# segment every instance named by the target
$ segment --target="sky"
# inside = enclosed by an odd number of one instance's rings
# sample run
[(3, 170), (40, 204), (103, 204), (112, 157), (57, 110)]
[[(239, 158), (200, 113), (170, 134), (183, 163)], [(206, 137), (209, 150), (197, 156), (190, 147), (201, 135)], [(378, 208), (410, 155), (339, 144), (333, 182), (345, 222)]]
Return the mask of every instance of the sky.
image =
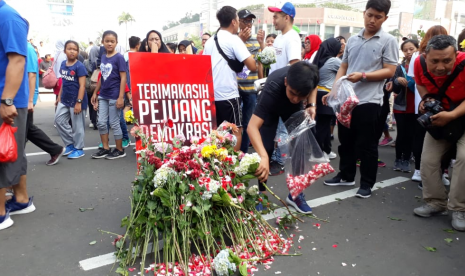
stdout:
[[(183, 17), (189, 12), (194, 13), (200, 13), (202, 0), (177, 0), (173, 1), (155, 0), (74, 0), (74, 25), (71, 27), (61, 28), (53, 27), (51, 20), (48, 16), (43, 16), (48, 14), (48, 8), (46, 5), (47, 0), (3, 0), (10, 4), (25, 18), (30, 22), (30, 30), (29, 37), (33, 37), (37, 41), (44, 41), (49, 44), (53, 44), (58, 39), (74, 39), (80, 42), (86, 42), (95, 40), (100, 30), (115, 30), (119, 35), (119, 40), (125, 39), (126, 33), (125, 26), (119, 26), (117, 18), (123, 11), (129, 13), (135, 18), (136, 22), (128, 24), (127, 36), (135, 35), (144, 38), (147, 32), (154, 29), (162, 32), (162, 27), (169, 21), (177, 21)], [(240, 8), (249, 5), (261, 3), (268, 5), (280, 4), (281, 1), (275, 0), (224, 0), (225, 5), (230, 5), (236, 8)]]

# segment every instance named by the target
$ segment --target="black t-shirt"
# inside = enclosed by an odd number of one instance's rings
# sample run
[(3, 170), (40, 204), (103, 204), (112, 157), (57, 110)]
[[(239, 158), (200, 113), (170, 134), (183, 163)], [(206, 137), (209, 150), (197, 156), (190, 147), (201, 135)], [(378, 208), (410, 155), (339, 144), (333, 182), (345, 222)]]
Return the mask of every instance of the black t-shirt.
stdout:
[(274, 126), (278, 124), (279, 118), (280, 116), (284, 122), (293, 114), (303, 109), (303, 103), (295, 104), (291, 103), (286, 94), (285, 78), (289, 70), (289, 66), (276, 70), (271, 74), (268, 77), (264, 87), (258, 98), (256, 107), (254, 113), (255, 115), (264, 120), (264, 125)]

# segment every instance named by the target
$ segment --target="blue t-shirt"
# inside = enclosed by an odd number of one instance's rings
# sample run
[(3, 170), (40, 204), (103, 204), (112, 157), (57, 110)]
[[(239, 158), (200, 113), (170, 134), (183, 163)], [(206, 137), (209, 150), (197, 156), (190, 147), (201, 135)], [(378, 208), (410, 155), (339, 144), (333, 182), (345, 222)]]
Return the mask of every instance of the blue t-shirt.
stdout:
[[(76, 61), (76, 63), (71, 66), (66, 66), (66, 60), (61, 63), (60, 72), (62, 76), (62, 92), (60, 101), (64, 105), (68, 107), (74, 108), (76, 104), (80, 87), (79, 82), (79, 78), (87, 75), (87, 71), (84, 65), (80, 61)], [(86, 110), (88, 101), (87, 93), (85, 93), (81, 104), (81, 108), (83, 111)]]
[[(0, 1), (0, 98), (4, 90), (6, 75), (6, 69), (9, 62), (7, 54), (10, 53), (16, 53), (25, 57), (27, 57), (27, 43), (28, 25), (26, 21), (21, 17), (17, 11), (12, 8), (3, 1)], [(27, 70), (24, 70), (24, 73), (20, 88), (17, 93), (14, 99), (14, 104), (16, 108), (27, 108), (29, 99), (29, 90), (27, 74)]]
[(33, 105), (36, 105), (39, 93), (39, 68), (37, 55), (34, 48), (33, 47), (30, 43), (27, 43), (27, 46), (28, 50), (26, 62), (27, 66), (27, 73), (35, 73), (36, 75), (36, 81), (35, 88), (34, 92)]
[(126, 72), (126, 63), (124, 57), (118, 53), (113, 56), (109, 58), (104, 54), (102, 57), (100, 67), (102, 76), (101, 79), (101, 83), (100, 96), (105, 99), (111, 99), (115, 100), (119, 98), (121, 82), (120, 72)]

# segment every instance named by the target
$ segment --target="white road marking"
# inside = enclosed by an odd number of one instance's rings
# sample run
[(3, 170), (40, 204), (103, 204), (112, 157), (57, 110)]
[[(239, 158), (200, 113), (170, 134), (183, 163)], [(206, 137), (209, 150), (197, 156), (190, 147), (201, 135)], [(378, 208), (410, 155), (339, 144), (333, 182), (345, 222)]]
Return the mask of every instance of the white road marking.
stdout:
[[(83, 260), (79, 262), (80, 267), (85, 271), (94, 269), (108, 265), (113, 264), (116, 260), (115, 252), (114, 252)], [(324, 205), (348, 198), (354, 197), (358, 189), (359, 188), (355, 188), (349, 190), (315, 199), (307, 201), (307, 202), (312, 208)], [(379, 188), (384, 188), (408, 181), (411, 179), (404, 177), (396, 177), (391, 179), (386, 180), (376, 183), (373, 190), (375, 192)], [(268, 214), (263, 216), (266, 220), (274, 219), (278, 216), (280, 216), (287, 214), (287, 209), (283, 207), (278, 209), (272, 214)], [(159, 247), (160, 251), (163, 247), (162, 241), (160, 241)], [(150, 244), (148, 252), (152, 252), (152, 244)], [(294, 211), (292, 207), (289, 208)]]
[[(33, 153), (28, 153), (27, 152), (26, 157), (35, 156), (46, 155), (50, 155), (46, 152), (37, 152)], [(94, 147), (87, 147), (83, 149), (84, 151), (93, 150), (97, 150), (98, 148), (98, 146)], [(117, 146), (115, 145), (109, 145), (110, 148), (114, 148)], [(130, 143), (130, 146), (134, 146), (136, 144), (134, 143)]]
[[(331, 203), (337, 201), (336, 199), (342, 200), (347, 198), (354, 197), (358, 189), (357, 187), (353, 189), (347, 190), (342, 192), (330, 195), (315, 199), (307, 201), (308, 205), (313, 208)], [(410, 180), (409, 178), (401, 177), (396, 177), (391, 179), (390, 179), (376, 183), (374, 187), (373, 192), (375, 192), (379, 186), (379, 188), (384, 188)], [(288, 214), (286, 207), (283, 207), (276, 210), (271, 214), (264, 215), (263, 217), (268, 220), (281, 216)], [(291, 211), (295, 211), (294, 207), (289, 207)]]

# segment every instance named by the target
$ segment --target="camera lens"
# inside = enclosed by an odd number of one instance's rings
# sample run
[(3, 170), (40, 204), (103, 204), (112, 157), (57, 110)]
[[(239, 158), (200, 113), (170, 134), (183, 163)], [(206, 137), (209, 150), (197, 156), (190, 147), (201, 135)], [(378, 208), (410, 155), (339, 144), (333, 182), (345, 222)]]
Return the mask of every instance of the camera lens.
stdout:
[(429, 113), (431, 112), (427, 112), (421, 116), (417, 118), (417, 120), (420, 124), (422, 127), (426, 128), (430, 126), (431, 126), (431, 122), (430, 118), (433, 114)]

